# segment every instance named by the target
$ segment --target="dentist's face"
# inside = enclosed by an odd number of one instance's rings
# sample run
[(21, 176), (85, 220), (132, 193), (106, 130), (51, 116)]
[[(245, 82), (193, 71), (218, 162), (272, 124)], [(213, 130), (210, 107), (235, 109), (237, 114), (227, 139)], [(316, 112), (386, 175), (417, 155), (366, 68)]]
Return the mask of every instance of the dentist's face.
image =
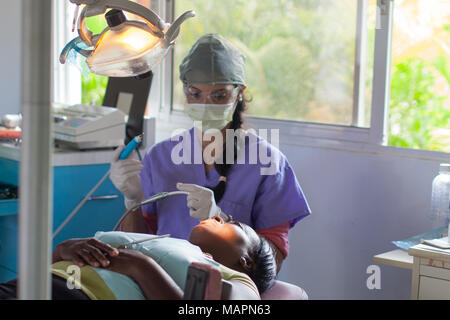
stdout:
[(236, 221), (232, 221), (228, 223), (224, 223), (222, 219), (218, 217), (213, 218), (201, 221), (192, 231), (190, 235), (189, 241), (194, 244), (199, 246), (204, 252), (212, 255), (215, 261), (234, 269), (243, 272), (248, 272), (252, 265), (251, 253), (254, 247), (258, 245), (260, 240), (255, 231), (250, 227), (245, 224)]

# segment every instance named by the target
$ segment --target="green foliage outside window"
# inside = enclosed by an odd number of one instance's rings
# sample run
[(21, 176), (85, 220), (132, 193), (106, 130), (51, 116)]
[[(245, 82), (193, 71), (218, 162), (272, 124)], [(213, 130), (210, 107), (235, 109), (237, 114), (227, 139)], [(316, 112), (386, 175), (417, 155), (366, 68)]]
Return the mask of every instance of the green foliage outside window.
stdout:
[[(264, 117), (349, 125), (351, 121), (356, 10), (355, 1), (263, 0), (234, 0), (226, 1), (178, 0), (176, 10), (176, 16), (191, 8), (197, 12), (197, 16), (183, 24), (176, 44), (174, 70), (174, 107), (182, 109), (183, 96), (178, 74), (178, 64), (197, 38), (206, 33), (218, 32), (234, 43), (247, 56), (247, 71), (248, 91), (253, 100), (249, 106), (249, 114)], [(450, 85), (450, 64), (448, 54), (434, 55), (430, 58), (417, 55), (406, 45), (401, 53), (408, 55), (407, 59), (393, 59), (391, 79), (388, 144), (394, 146), (450, 152), (450, 111), (448, 89)], [(82, 77), (82, 102), (101, 105), (108, 78), (91, 74), (87, 77)], [(369, 34), (368, 63), (366, 87), (366, 110), (370, 110), (370, 103), (374, 29)], [(98, 16), (87, 19), (88, 27), (96, 33), (102, 30), (106, 25), (102, 17)], [(448, 24), (441, 29), (447, 34), (447, 47), (450, 37), (450, 28)], [(403, 5), (413, 5), (425, 0), (407, 0)], [(370, 122), (368, 111), (365, 124)]]
[[(100, 106), (102, 105), (105, 92), (108, 80), (108, 77), (96, 75), (90, 72), (87, 76), (82, 74), (82, 104), (92, 104)], [(94, 34), (98, 34), (107, 26), (104, 18), (100, 15), (98, 16), (90, 17), (86, 19), (87, 26)]]
[(412, 58), (394, 65), (392, 74), (391, 87), (389, 137), (389, 145), (401, 147), (435, 150), (450, 152), (450, 143), (446, 129), (450, 129), (450, 108), (444, 104), (448, 96), (441, 92), (435, 90), (436, 83), (438, 77), (450, 84), (450, 69), (449, 60), (442, 56), (430, 63), (421, 58)]
[(388, 145), (402, 147), (450, 152), (450, 51), (450, 5), (449, 1), (431, 0), (407, 0), (396, 3), (394, 18), (391, 83), (389, 119)]

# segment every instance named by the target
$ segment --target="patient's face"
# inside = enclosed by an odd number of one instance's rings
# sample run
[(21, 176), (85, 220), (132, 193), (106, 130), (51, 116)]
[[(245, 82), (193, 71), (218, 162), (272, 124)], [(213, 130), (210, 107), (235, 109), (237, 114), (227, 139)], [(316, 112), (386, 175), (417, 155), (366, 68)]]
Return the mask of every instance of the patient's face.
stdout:
[(222, 219), (218, 217), (213, 218), (201, 221), (192, 231), (190, 235), (189, 241), (194, 244), (199, 246), (203, 252), (211, 254), (216, 261), (231, 268), (244, 272), (248, 271), (243, 268), (240, 262), (241, 257), (249, 256), (249, 252), (259, 243), (259, 238), (254, 230), (246, 224), (233, 221), (225, 224)]

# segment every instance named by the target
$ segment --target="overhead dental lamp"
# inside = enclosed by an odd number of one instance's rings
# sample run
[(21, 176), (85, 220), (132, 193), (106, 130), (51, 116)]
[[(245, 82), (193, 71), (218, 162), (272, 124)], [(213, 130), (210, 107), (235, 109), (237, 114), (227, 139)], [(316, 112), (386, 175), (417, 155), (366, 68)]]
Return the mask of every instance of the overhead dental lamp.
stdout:
[[(69, 53), (73, 50), (85, 57), (88, 68), (93, 73), (100, 75), (112, 77), (121, 77), (144, 76), (150, 72), (152, 68), (160, 62), (174, 44), (179, 32), (180, 25), (187, 19), (195, 15), (194, 10), (187, 11), (178, 17), (172, 24), (166, 23), (153, 11), (139, 4), (126, 0), (70, 0), (74, 5), (85, 5), (78, 18), (77, 27), (79, 36), (70, 41), (64, 48), (60, 55), (60, 62), (64, 64)], [(112, 9), (105, 14), (105, 18), (108, 25), (100, 34), (94, 34), (88, 28), (84, 19), (105, 13), (108, 9)], [(144, 21), (132, 20), (127, 20), (123, 11), (128, 12), (140, 17)]]

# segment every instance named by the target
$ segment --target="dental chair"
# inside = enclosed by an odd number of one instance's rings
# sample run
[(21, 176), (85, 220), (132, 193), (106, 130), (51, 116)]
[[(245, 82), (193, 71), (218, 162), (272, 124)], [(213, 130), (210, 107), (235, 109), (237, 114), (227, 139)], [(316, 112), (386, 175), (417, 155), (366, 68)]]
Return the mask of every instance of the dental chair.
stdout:
[[(207, 264), (193, 262), (189, 267), (186, 280), (186, 284), (184, 294), (184, 299), (189, 300), (226, 300), (229, 296), (231, 288), (231, 284), (227, 281), (222, 279), (220, 272), (217, 268)], [(279, 280), (275, 280), (273, 285), (261, 295), (261, 300), (308, 300), (308, 296), (303, 289), (295, 285)]]

